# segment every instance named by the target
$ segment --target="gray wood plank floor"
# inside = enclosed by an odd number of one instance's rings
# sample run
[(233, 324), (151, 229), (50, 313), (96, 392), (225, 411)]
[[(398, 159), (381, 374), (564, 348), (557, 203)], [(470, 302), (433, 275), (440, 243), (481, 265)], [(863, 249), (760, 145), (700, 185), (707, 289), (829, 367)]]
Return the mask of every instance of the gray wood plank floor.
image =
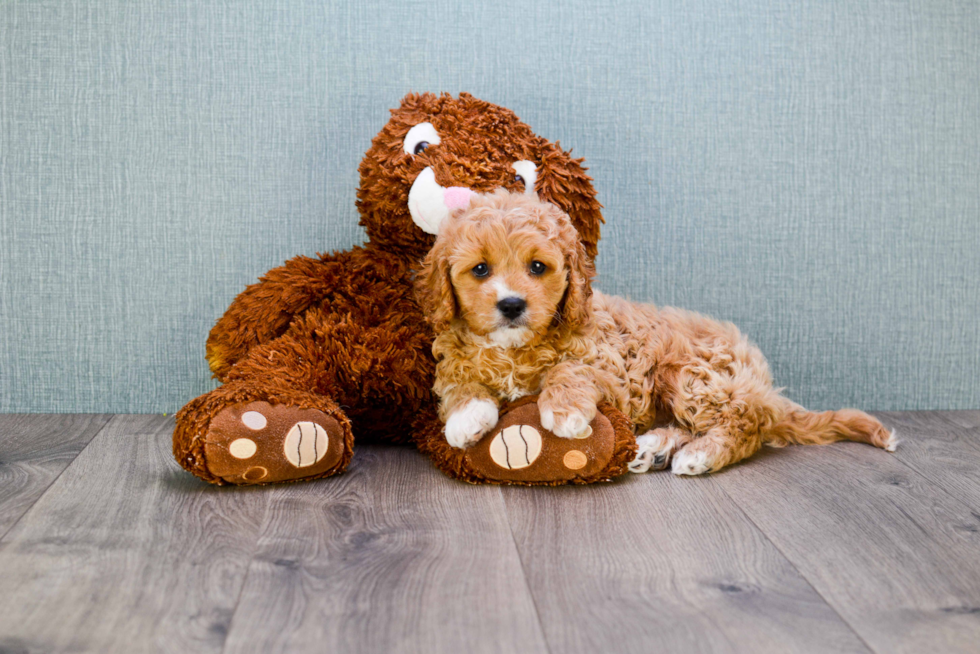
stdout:
[(171, 418), (160, 416), (0, 416), (0, 652), (269, 652), (922, 652), (977, 652), (980, 635), (980, 411), (879, 414), (904, 440), (895, 456), (854, 443), (770, 451), (714, 476), (689, 479), (656, 472), (589, 487), (546, 489), (474, 487), (447, 479), (411, 448), (360, 446), (348, 474), (311, 483), (244, 489), (210, 487), (179, 469), (170, 456)]
[(0, 537), (6, 533), (48, 488), (110, 419), (111, 415), (28, 415), (0, 414)]

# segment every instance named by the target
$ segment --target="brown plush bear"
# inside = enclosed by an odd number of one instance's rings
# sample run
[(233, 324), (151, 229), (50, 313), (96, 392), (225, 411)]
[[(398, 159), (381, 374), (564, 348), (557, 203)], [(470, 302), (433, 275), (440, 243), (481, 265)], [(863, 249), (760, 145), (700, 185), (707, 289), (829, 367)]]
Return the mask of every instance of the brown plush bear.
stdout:
[[(593, 424), (593, 435), (583, 442), (561, 439), (541, 428), (533, 398), (525, 398), (502, 410), (497, 429), (474, 447), (459, 451), (446, 444), (431, 390), (434, 373), (431, 332), (412, 294), (413, 272), (432, 245), (440, 223), (454, 207), (466, 206), (470, 194), (500, 188), (537, 194), (570, 214), (589, 256), (595, 256), (602, 218), (591, 182), (579, 160), (533, 132), (510, 111), (467, 95), (409, 94), (374, 140), (359, 168), (361, 178), (357, 204), (369, 240), (365, 246), (314, 258), (299, 256), (272, 270), (240, 294), (211, 331), (207, 344), (207, 359), (221, 386), (191, 401), (177, 415), (173, 444), (175, 458), (185, 469), (214, 484), (259, 484), (320, 478), (343, 471), (351, 459), (355, 439), (377, 437), (394, 442), (414, 441), (447, 475), (473, 482), (536, 484), (587, 483), (622, 474), (635, 453), (635, 442), (627, 419), (610, 407), (603, 407)], [(516, 461), (515, 437), (535, 454)]]

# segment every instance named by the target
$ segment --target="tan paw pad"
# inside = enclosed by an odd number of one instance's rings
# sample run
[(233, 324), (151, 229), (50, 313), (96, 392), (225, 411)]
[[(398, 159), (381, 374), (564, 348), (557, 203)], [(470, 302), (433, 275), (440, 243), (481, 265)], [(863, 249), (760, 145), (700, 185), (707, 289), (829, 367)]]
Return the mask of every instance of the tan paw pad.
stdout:
[(245, 480), (255, 483), (261, 481), (267, 477), (268, 473), (267, 469), (261, 466), (257, 466), (250, 468), (242, 475)]
[(257, 451), (257, 446), (255, 442), (248, 438), (240, 438), (231, 442), (229, 446), (229, 453), (234, 457), (238, 459), (247, 459), (252, 457)]
[(244, 425), (250, 429), (256, 431), (264, 429), (267, 425), (267, 419), (263, 414), (257, 411), (248, 411), (242, 415), (241, 420)]
[(308, 467), (320, 461), (327, 452), (328, 442), (327, 432), (319, 424), (312, 422), (299, 422), (293, 426), (287, 434), (283, 444), (284, 455), (291, 464), (298, 468)]
[(493, 438), (490, 444), (489, 453), (494, 462), (503, 468), (514, 470), (525, 468), (531, 465), (540, 455), (542, 444), (541, 434), (534, 428), (528, 425), (511, 425), (503, 430)]
[(582, 452), (578, 450), (570, 450), (564, 455), (563, 460), (565, 467), (571, 470), (578, 470), (584, 468), (588, 461), (587, 456)]

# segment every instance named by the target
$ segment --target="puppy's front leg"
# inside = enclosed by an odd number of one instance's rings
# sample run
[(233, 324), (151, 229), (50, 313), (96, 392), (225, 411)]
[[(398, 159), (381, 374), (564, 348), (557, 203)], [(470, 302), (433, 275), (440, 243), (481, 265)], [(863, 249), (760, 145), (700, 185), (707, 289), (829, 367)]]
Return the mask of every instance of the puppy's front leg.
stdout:
[(587, 430), (597, 411), (597, 405), (601, 398), (601, 394), (596, 384), (593, 372), (588, 365), (577, 362), (564, 362), (557, 365), (546, 374), (538, 402), (542, 426), (560, 437), (567, 438), (581, 437)]
[(440, 412), (446, 423), (445, 432), (447, 442), (452, 446), (458, 448), (466, 448), (478, 442), (482, 436), (496, 425), (498, 420), (498, 404), (487, 388), (477, 383), (472, 383), (454, 387), (443, 394)]

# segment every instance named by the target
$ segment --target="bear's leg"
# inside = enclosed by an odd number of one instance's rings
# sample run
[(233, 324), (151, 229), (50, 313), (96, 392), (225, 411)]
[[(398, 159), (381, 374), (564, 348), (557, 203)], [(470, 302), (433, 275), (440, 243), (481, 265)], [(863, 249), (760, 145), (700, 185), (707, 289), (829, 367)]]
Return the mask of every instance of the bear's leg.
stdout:
[(329, 373), (329, 347), (312, 333), (315, 325), (302, 325), (311, 329), (295, 330), (255, 348), (232, 369), (224, 385), (188, 403), (177, 415), (173, 439), (174, 457), (184, 468), (207, 481), (218, 484), (262, 484), (318, 478), (342, 472), (352, 457), (353, 435), (350, 419), (339, 406), (336, 376)]
[(340, 315), (313, 309), (294, 321), (287, 333), (253, 349), (228, 372), (225, 385), (189, 403), (178, 415), (174, 438), (174, 456), (186, 469), (213, 483), (259, 484), (324, 477), (344, 470), (350, 460), (353, 446), (352, 421), (361, 435), (378, 435), (394, 441), (406, 439), (410, 421), (430, 399), (434, 364), (428, 352), (431, 347), (425, 332), (413, 324), (379, 323), (371, 305), (364, 304), (364, 312), (374, 317), (374, 325), (351, 313)]
[(414, 438), (420, 450), (428, 456), (438, 468), (451, 477), (472, 483), (539, 485), (581, 484), (607, 480), (625, 473), (637, 450), (631, 423), (623, 414), (608, 404), (600, 405), (597, 414), (584, 438), (576, 439), (561, 438), (541, 426), (536, 396), (521, 399), (501, 408), (497, 425), (476, 444), (466, 449), (455, 448), (449, 445), (444, 434), (444, 426), (438, 418), (434, 406), (419, 414), (413, 426)]

